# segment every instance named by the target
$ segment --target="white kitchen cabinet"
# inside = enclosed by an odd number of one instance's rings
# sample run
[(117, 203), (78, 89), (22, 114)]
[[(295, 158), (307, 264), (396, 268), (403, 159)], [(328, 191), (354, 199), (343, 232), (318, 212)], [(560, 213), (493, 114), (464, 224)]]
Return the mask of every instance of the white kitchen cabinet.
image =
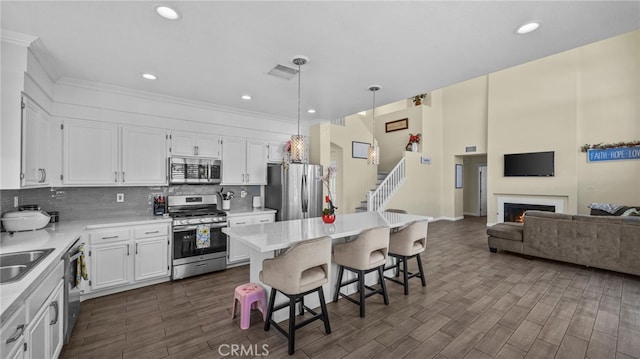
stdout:
[[(235, 264), (249, 260), (250, 252), (250, 248), (246, 245), (228, 236), (228, 264)], [(228, 227), (234, 227), (246, 225), (275, 222), (275, 214), (270, 213), (268, 214), (245, 215), (239, 216), (233, 216), (228, 219)]]
[(26, 313), (26, 306), (22, 303), (10, 317), (2, 325), (0, 333), (0, 353), (1, 353), (8, 358), (14, 359), (23, 358), (23, 354), (25, 351), (24, 346), (24, 342), (28, 320)]
[(167, 166), (166, 134), (165, 130), (131, 126), (125, 126), (109, 123), (95, 121), (73, 120), (65, 120), (62, 125), (63, 135), (63, 165), (62, 184), (67, 185), (94, 185), (107, 186), (130, 185), (155, 185), (167, 183), (166, 165)]
[(171, 155), (176, 156), (191, 156), (211, 158), (220, 158), (221, 154), (222, 137), (210, 134), (191, 132), (173, 131), (171, 134)]
[(225, 138), (223, 142), (222, 181), (222, 185), (263, 185), (267, 184), (267, 145), (265, 141), (248, 140), (237, 138)]
[(88, 270), (89, 274), (90, 292), (114, 289), (130, 290), (129, 286), (157, 279), (167, 279), (170, 275), (170, 235), (169, 222), (159, 224), (144, 224), (129, 226), (119, 226), (102, 229), (90, 230), (87, 235), (90, 244), (89, 249), (90, 266)]
[(157, 129), (128, 126), (122, 126), (122, 154), (121, 158), (122, 168), (122, 175), (121, 179), (122, 183), (127, 185), (138, 184), (150, 185), (151, 184), (167, 184), (167, 164), (168, 166), (166, 147), (166, 131), (162, 129)]
[(270, 141), (268, 144), (268, 162), (273, 163), (280, 163), (283, 161), (285, 152), (284, 149), (285, 145), (286, 147), (286, 142), (276, 142)]
[(49, 165), (49, 141), (50, 138), (48, 114), (28, 97), (23, 97), (22, 122), (22, 141), (21, 186), (26, 187), (48, 186), (50, 183), (51, 169)]
[(34, 359), (39, 359), (56, 358), (60, 353), (63, 343), (63, 333), (64, 313), (63, 280), (59, 280), (58, 284), (49, 298), (44, 303), (30, 321), (25, 340), (25, 358)]
[(131, 245), (128, 240), (102, 244), (91, 245), (90, 256), (91, 260), (90, 285), (92, 291), (104, 289), (112, 287), (125, 285), (131, 282), (130, 270), (131, 254)]

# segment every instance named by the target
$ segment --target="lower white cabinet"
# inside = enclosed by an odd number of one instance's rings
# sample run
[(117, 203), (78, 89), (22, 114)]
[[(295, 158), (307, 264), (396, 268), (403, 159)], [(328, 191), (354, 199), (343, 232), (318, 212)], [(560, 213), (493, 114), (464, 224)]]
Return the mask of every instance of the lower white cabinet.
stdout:
[(57, 358), (61, 351), (63, 343), (64, 304), (63, 283), (62, 278), (51, 295), (40, 308), (40, 309), (30, 321), (25, 339), (24, 351), (24, 358), (36, 359), (49, 358)]
[(127, 286), (154, 279), (169, 278), (170, 274), (170, 233), (169, 223), (114, 227), (88, 231), (90, 267), (88, 268), (89, 276), (90, 292), (116, 288), (130, 289)]
[[(260, 214), (235, 216), (228, 218), (228, 227), (234, 227), (246, 225), (275, 222), (275, 213), (268, 213), (266, 214)], [(241, 262), (248, 261), (250, 254), (250, 248), (237, 240), (229, 237), (228, 242), (228, 258), (227, 260), (228, 264), (235, 264)]]

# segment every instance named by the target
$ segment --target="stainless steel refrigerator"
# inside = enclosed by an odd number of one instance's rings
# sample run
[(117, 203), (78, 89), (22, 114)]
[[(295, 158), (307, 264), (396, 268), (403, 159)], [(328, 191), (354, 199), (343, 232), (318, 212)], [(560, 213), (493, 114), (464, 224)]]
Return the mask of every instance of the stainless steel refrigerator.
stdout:
[(265, 207), (277, 210), (276, 219), (280, 221), (318, 217), (322, 217), (322, 202), (323, 184), (321, 180), (323, 173), (321, 165), (300, 164), (292, 163), (290, 164), (281, 164), (268, 167), (268, 183), (265, 189)]

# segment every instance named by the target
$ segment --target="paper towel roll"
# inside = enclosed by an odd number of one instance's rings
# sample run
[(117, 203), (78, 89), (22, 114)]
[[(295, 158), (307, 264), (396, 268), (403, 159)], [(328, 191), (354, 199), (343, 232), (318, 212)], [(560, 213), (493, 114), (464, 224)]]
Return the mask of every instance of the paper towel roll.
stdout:
[(261, 206), (261, 197), (259, 196), (253, 196), (253, 208), (260, 208)]

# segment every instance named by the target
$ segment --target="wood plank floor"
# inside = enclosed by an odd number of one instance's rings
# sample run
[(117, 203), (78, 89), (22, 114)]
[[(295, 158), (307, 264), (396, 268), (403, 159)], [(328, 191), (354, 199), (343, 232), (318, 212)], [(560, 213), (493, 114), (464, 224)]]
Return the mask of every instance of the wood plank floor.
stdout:
[[(640, 277), (538, 259), (528, 259), (501, 251), (493, 255), (487, 250), (485, 218), (469, 217), (457, 222), (440, 221), (429, 224), (427, 251), (423, 257), (428, 282), (426, 288), (421, 287), (419, 279), (413, 279), (409, 296), (404, 296), (400, 285), (388, 281), (390, 304), (385, 306), (380, 295), (367, 299), (367, 316), (360, 319), (356, 305), (343, 300), (328, 304), (332, 334), (325, 335), (320, 320), (297, 331), (296, 358), (620, 358), (640, 358)], [(251, 329), (239, 329), (239, 318), (231, 319), (231, 305), (235, 286), (249, 281), (248, 267), (244, 267), (116, 294), (82, 302), (81, 314), (69, 344), (63, 348), (62, 358), (214, 358), (230, 356), (231, 345), (243, 346), (245, 357), (259, 357), (267, 348), (269, 358), (288, 357), (286, 339), (274, 329), (264, 332), (260, 313), (254, 311)]]

